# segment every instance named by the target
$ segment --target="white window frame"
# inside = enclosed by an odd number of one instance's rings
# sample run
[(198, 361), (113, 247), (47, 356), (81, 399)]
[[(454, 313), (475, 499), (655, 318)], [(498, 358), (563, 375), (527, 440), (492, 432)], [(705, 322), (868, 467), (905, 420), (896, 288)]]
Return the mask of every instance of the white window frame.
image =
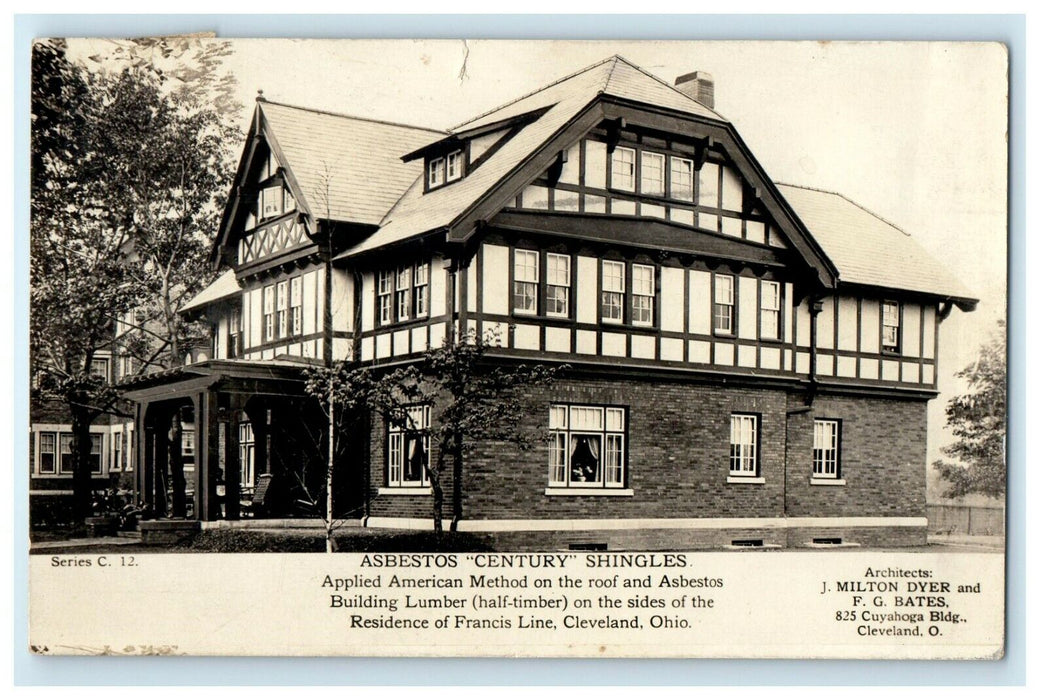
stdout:
[(513, 311), (518, 314), (537, 315), (538, 311), (539, 276), (540, 257), (538, 251), (522, 249), (515, 249), (514, 254), (514, 277), (513, 300)]
[[(431, 426), (431, 405), (416, 405), (403, 408), (408, 421), (403, 425), (390, 421), (387, 425), (387, 446), (386, 485), (390, 488), (428, 488), (430, 484), (428, 470), (430, 466), (431, 454), (430, 430)], [(407, 438), (421, 441), (421, 445), (424, 452), (424, 459), (420, 465), (419, 479), (406, 480), (404, 476), (408, 465), (407, 460), (411, 457), (405, 450)]]
[(429, 274), (429, 262), (423, 262), (416, 265), (414, 271), (413, 309), (415, 318), (420, 318), (428, 315), (428, 296)]
[(271, 341), (275, 339), (275, 285), (268, 285), (263, 288), (263, 329), (265, 341)]
[(109, 360), (105, 357), (98, 357), (91, 359), (90, 376), (99, 378), (108, 383), (109, 381)]
[(631, 148), (618, 147), (612, 152), (611, 163), (611, 188), (625, 191), (636, 192), (636, 150)]
[[(690, 159), (677, 157), (673, 156), (670, 162), (670, 198), (681, 201), (694, 202), (694, 162)], [(682, 177), (677, 177), (686, 174), (686, 183), (683, 182)], [(685, 165), (685, 168), (678, 169), (677, 165)]]
[(781, 283), (773, 280), (761, 280), (760, 299), (760, 339), (781, 340)]
[(260, 193), (259, 212), (259, 220), (265, 220), (279, 216), (284, 213), (283, 198), (283, 186), (278, 184), (263, 188)]
[(463, 151), (459, 150), (449, 153), (446, 162), (446, 182), (449, 183), (462, 178), (463, 170), (462, 166), (464, 161)]
[(396, 321), (402, 321), (411, 320), (412, 301), (412, 284), (414, 271), (413, 266), (399, 267), (396, 273)]
[(758, 414), (744, 413), (732, 413), (730, 417), (730, 434), (729, 475), (739, 477), (759, 477), (759, 438), (760, 422)]
[[(664, 154), (646, 151), (641, 151), (640, 181), (640, 194), (664, 197), (665, 193), (666, 158)], [(657, 180), (652, 176), (657, 173)]]
[(276, 283), (276, 333), (278, 338), (284, 338), (288, 336), (289, 300), (289, 285), (287, 279)]
[[(713, 298), (713, 322), (714, 334), (721, 335), (733, 335), (735, 326), (735, 276), (727, 274), (716, 274), (713, 278), (714, 291)], [(726, 319), (726, 327), (720, 323)], [(721, 313), (725, 310), (727, 314)]]
[(429, 160), (428, 178), (428, 184), (429, 188), (438, 187), (446, 183), (446, 160), (443, 156)]
[[(654, 265), (632, 264), (631, 311), (630, 323), (636, 326), (653, 327), (655, 315), (656, 283)], [(647, 274), (649, 279), (641, 279), (641, 274)]]
[[(37, 473), (43, 475), (57, 475), (59, 472), (59, 441), (58, 434), (52, 431), (38, 432), (37, 451)], [(42, 458), (44, 454), (51, 454), (51, 468), (45, 471)], [(44, 438), (50, 438), (51, 443), (51, 447), (49, 451), (44, 450)]]
[(392, 298), (394, 282), (393, 272), (390, 270), (380, 270), (377, 274), (376, 286), (377, 306), (377, 319), (379, 325), (387, 325), (392, 323)]
[[(898, 301), (886, 300), (881, 303), (882, 314), (881, 333), (881, 348), (884, 353), (893, 354), (899, 354), (901, 349), (900, 337), (901, 333), (901, 309)], [(893, 333), (893, 342), (890, 342), (890, 338)]]
[[(601, 321), (605, 323), (624, 324), (625, 304), (626, 265), (623, 261), (602, 260), (601, 302), (600, 307)], [(616, 274), (607, 274), (613, 270)], [(612, 312), (617, 310), (617, 316)]]
[(250, 421), (241, 421), (238, 425), (238, 456), (240, 463), (240, 478), (242, 487), (253, 488), (255, 484), (255, 439), (253, 427)]
[(837, 419), (814, 418), (813, 426), (812, 478), (836, 480), (840, 478), (840, 442), (842, 422)]
[[(571, 300), (571, 256), (557, 253), (546, 253), (546, 315), (553, 317), (566, 318), (570, 316)], [(558, 308), (562, 303), (562, 310)]]
[[(549, 411), (549, 445), (548, 450), (549, 488), (578, 489), (600, 489), (623, 490), (626, 485), (627, 453), (627, 416), (625, 406), (606, 406), (579, 404), (556, 403), (551, 405)], [(570, 466), (572, 441), (594, 439), (598, 446), (598, 472), (595, 479), (586, 481), (573, 474)], [(596, 418), (595, 422), (586, 423), (581, 418), (583, 414)], [(612, 454), (617, 455), (616, 461), (609, 459)]]

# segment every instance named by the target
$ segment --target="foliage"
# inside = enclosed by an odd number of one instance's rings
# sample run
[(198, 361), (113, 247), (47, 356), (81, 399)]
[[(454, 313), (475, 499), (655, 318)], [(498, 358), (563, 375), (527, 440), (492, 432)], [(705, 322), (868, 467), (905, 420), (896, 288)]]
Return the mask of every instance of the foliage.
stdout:
[(1006, 330), (1004, 321), (999, 321), (997, 332), (991, 341), (981, 347), (977, 361), (957, 374), (968, 381), (969, 391), (950, 400), (946, 410), (948, 425), (958, 440), (943, 449), (944, 454), (956, 461), (937, 460), (933, 465), (949, 485), (944, 495), (948, 498), (955, 498), (970, 494), (982, 494), (994, 497), (1002, 496), (1006, 487), (1006, 463), (1005, 456), (1007, 396)]

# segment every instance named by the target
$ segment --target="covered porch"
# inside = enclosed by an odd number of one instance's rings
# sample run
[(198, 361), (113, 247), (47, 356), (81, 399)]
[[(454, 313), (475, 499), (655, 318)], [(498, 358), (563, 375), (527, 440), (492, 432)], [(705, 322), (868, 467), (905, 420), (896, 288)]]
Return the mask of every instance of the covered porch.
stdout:
[[(143, 507), (143, 520), (171, 519), (207, 522), (253, 517), (276, 518), (315, 518), (323, 513), (326, 468), (327, 422), (318, 402), (305, 392), (304, 363), (290, 360), (271, 360), (261, 363), (233, 360), (209, 360), (138, 378), (121, 386), (125, 396), (135, 404), (136, 465), (133, 482), (135, 498)], [(336, 506), (339, 511), (354, 511), (365, 501), (363, 479), (339, 473)], [(193, 434), (184, 438), (191, 446), (192, 460), (182, 459), (183, 430), (192, 425)]]

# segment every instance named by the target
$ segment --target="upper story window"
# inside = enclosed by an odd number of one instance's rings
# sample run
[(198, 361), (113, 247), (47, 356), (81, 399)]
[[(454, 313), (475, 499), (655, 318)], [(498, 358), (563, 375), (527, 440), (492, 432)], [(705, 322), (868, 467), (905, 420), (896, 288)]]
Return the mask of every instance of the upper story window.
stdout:
[(431, 408), (427, 405), (406, 407), (403, 412), (402, 421), (390, 421), (388, 425), (388, 440), (387, 485), (391, 487), (425, 487), (429, 485), (430, 448)]
[(518, 313), (537, 314), (537, 307), (539, 272), (539, 255), (537, 251), (523, 250), (516, 250), (514, 254), (514, 276), (513, 305), (514, 311)]
[(547, 253), (546, 258), (547, 275), (546, 296), (546, 313), (551, 316), (565, 317), (569, 316), (571, 273), (571, 258), (567, 255), (552, 253)]
[(274, 340), (276, 336), (275, 329), (275, 285), (269, 285), (263, 288), (263, 320), (264, 340), (269, 341)]
[(264, 187), (259, 193), (258, 208), (259, 220), (275, 217), (291, 211), (295, 208), (295, 200), (289, 191), (281, 183), (272, 186)]
[(760, 337), (766, 339), (781, 339), (781, 290), (779, 281), (762, 280), (760, 284)]
[(684, 158), (672, 157), (671, 162), (670, 185), (670, 198), (686, 201), (693, 201), (694, 193), (693, 161)]
[(626, 417), (624, 407), (555, 404), (550, 407), (549, 487), (625, 488), (625, 455)]
[(636, 153), (634, 149), (620, 147), (613, 150), (612, 157), (611, 188), (630, 191), (635, 191), (636, 167)]
[(641, 194), (646, 194), (658, 196), (665, 196), (665, 155), (644, 151), (641, 158)]
[(276, 310), (276, 326), (277, 336), (281, 338), (288, 336), (287, 322), (289, 315), (289, 284), (286, 280), (276, 284)]
[(229, 358), (238, 358), (242, 351), (242, 325), (241, 312), (239, 307), (234, 307), (229, 318), (226, 355)]
[(378, 272), (377, 307), (377, 316), (380, 326), (396, 322), (403, 322), (428, 316), (429, 306), (429, 266), (428, 261), (401, 267), (394, 270), (382, 270)]
[(298, 276), (290, 279), (290, 327), (289, 334), (295, 336), (300, 335), (302, 331), (303, 305), (302, 292), (302, 277)]
[(900, 348), (900, 319), (898, 302), (894, 301), (884, 301), (882, 304), (882, 351), (889, 353), (898, 353)]
[(652, 326), (654, 318), (654, 306), (655, 292), (654, 267), (649, 265), (633, 264), (632, 269), (632, 323), (636, 325)]
[(714, 302), (713, 306), (714, 314), (714, 333), (728, 335), (734, 333), (734, 322), (735, 296), (734, 291), (735, 279), (733, 275), (716, 274), (714, 278)]
[(90, 372), (90, 376), (100, 379), (105, 382), (109, 382), (109, 363), (107, 359), (103, 358), (95, 358), (91, 360)]
[(839, 458), (840, 420), (814, 419), (814, 434), (812, 478), (836, 479), (840, 477)]
[(447, 155), (433, 158), (428, 161), (427, 178), (428, 188), (432, 189), (460, 179), (464, 172), (464, 154), (462, 150), (457, 150)]
[[(628, 323), (639, 326), (653, 326), (656, 291), (654, 265), (631, 264), (628, 276), (625, 262), (606, 260), (602, 262), (601, 307), (601, 321), (608, 323)], [(627, 295), (629, 299), (629, 305), (625, 303)]]
[(754, 477), (758, 476), (758, 461), (759, 425), (758, 416), (754, 414), (730, 414), (730, 442), (729, 473), (733, 476), (741, 476)]
[(601, 314), (601, 320), (605, 322), (618, 323), (624, 323), (625, 266), (625, 262), (611, 261), (604, 260), (602, 265)]

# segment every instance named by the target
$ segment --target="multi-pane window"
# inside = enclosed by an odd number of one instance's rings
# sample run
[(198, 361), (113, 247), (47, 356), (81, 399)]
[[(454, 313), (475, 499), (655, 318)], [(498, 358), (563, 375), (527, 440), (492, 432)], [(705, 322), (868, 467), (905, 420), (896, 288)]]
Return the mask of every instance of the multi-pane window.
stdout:
[(91, 360), (90, 371), (90, 375), (103, 381), (108, 381), (108, 360), (104, 358), (96, 358)]
[(641, 194), (664, 196), (665, 192), (665, 155), (643, 151), (641, 157)]
[(882, 348), (884, 352), (897, 353), (900, 347), (899, 338), (899, 306), (897, 302), (893, 301), (884, 301), (882, 304)]
[(636, 165), (636, 152), (632, 149), (619, 147), (614, 150), (612, 156), (611, 186), (616, 189), (634, 191), (635, 187)]
[(240, 467), (240, 476), (241, 486), (253, 487), (255, 483), (255, 439), (252, 424), (246, 421), (238, 424), (238, 452)]
[(730, 419), (730, 456), (729, 471), (730, 475), (757, 477), (758, 416), (751, 414), (731, 414)]
[(242, 350), (241, 342), (242, 334), (242, 327), (241, 312), (239, 307), (234, 307), (230, 315), (228, 327), (227, 348), (226, 356), (229, 358), (235, 358), (239, 356)]
[(516, 250), (514, 257), (514, 274), (513, 307), (515, 312), (520, 313), (537, 314), (539, 267), (539, 259), (537, 251), (521, 250)]
[(447, 156), (446, 175), (447, 182), (451, 182), (460, 178), (462, 174), (462, 169), (463, 155), (462, 151), (455, 151)]
[(72, 449), (72, 435), (68, 433), (64, 433), (59, 436), (60, 456), (60, 473), (66, 473), (70, 474), (73, 472)]
[(624, 323), (625, 264), (621, 262), (604, 260), (602, 265), (601, 314), (601, 319), (605, 322)]
[(91, 442), (89, 460), (91, 467), (92, 474), (102, 474), (102, 449), (103, 439), (101, 434), (91, 434), (90, 437)]
[(735, 278), (731, 275), (716, 274), (714, 278), (714, 332), (718, 334), (732, 334), (734, 327), (734, 312), (735, 298), (734, 290)]
[(392, 318), (392, 295), (393, 275), (391, 271), (387, 270), (383, 270), (378, 273), (378, 286), (377, 290), (378, 308), (378, 320), (380, 324), (387, 324), (391, 322)]
[(670, 196), (674, 199), (689, 201), (693, 201), (694, 192), (693, 181), (693, 162), (689, 159), (672, 157), (671, 162), (670, 185)]
[(762, 280), (760, 290), (760, 337), (768, 339), (780, 339), (781, 302), (780, 283), (774, 281)]
[(430, 188), (442, 185), (445, 181), (445, 158), (434, 158), (429, 161), (428, 178), (428, 183)]
[(428, 405), (407, 407), (403, 412), (402, 420), (390, 421), (388, 428), (388, 458), (387, 481), (389, 487), (425, 487), (429, 485), (430, 445), (431, 409)]
[(264, 339), (269, 342), (275, 338), (275, 319), (274, 315), (275, 305), (275, 285), (269, 285), (263, 288), (263, 319)]
[(123, 462), (122, 458), (123, 452), (123, 445), (124, 437), (122, 432), (112, 433), (112, 461), (109, 470), (111, 472), (118, 472), (122, 470), (123, 466)]
[(571, 260), (568, 255), (548, 253), (546, 257), (546, 313), (551, 316), (565, 317), (569, 315), (571, 266)]
[(289, 306), (288, 281), (281, 281), (276, 286), (276, 319), (277, 335), (282, 338), (288, 335), (288, 331), (287, 322), (289, 314)]
[(396, 297), (397, 319), (402, 321), (410, 319), (411, 315), (412, 301), (412, 283), (413, 267), (409, 266), (399, 268), (396, 277)]
[(261, 191), (260, 200), (260, 204), (261, 218), (263, 219), (279, 215), (283, 213), (283, 189), (281, 185), (265, 188)]
[(839, 452), (840, 424), (839, 420), (814, 419), (813, 461), (812, 475), (816, 478), (836, 479), (840, 477), (839, 466)]
[(298, 276), (290, 279), (290, 329), (289, 334), (294, 336), (301, 335), (302, 331), (303, 307), (302, 282), (302, 277)]
[(428, 296), (429, 274), (429, 264), (424, 262), (416, 265), (414, 272), (414, 313), (415, 317), (422, 317), (428, 315)]
[(655, 293), (654, 266), (635, 264), (632, 267), (632, 288), (631, 292), (632, 306), (632, 313), (631, 322), (636, 325), (653, 326), (653, 316)]
[(56, 469), (56, 435), (53, 433), (41, 433), (39, 436), (39, 472), (45, 474), (54, 474)]
[(556, 487), (620, 488), (625, 487), (625, 449), (626, 421), (624, 408), (582, 405), (555, 404), (550, 407), (549, 486)]

